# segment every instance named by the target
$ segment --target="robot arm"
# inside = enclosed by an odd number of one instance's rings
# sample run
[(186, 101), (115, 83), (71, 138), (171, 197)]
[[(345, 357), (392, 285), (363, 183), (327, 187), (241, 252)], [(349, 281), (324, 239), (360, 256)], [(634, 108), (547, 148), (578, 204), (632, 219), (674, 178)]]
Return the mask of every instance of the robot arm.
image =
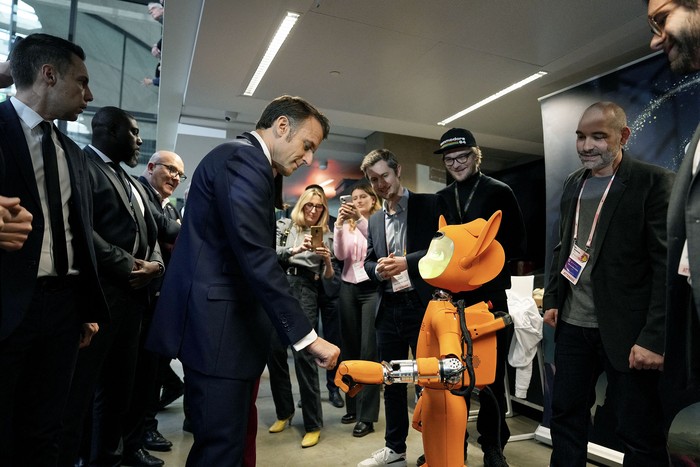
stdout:
[(416, 383), (419, 379), (424, 380), (439, 381), (445, 384), (456, 384), (460, 382), (465, 369), (460, 359), (455, 356), (448, 356), (447, 358), (439, 359), (434, 357), (422, 358), (415, 360), (397, 360), (379, 363), (358, 360), (342, 361), (338, 368), (335, 379), (335, 384), (353, 398), (366, 384)]

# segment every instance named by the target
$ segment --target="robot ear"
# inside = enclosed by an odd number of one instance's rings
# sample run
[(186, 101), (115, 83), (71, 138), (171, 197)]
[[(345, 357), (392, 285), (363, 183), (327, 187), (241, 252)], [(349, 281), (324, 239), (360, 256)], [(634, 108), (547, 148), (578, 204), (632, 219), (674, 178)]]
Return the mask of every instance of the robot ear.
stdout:
[(447, 223), (443, 215), (440, 215), (439, 220), (439, 225), (438, 230), (441, 229), (447, 225)]
[(495, 238), (501, 223), (502, 212), (499, 210), (492, 215), (486, 223), (481, 226), (481, 230), (476, 235), (476, 242), (472, 250), (469, 255), (469, 257), (475, 258), (480, 256), (491, 244)]

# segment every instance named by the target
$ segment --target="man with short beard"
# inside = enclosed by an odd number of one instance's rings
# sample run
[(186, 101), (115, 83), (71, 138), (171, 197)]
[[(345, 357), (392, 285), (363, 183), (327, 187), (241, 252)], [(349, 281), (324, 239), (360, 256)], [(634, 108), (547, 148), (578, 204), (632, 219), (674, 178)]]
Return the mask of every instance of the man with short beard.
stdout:
[(560, 205), (559, 245), (555, 248), (543, 305), (545, 311), (544, 322), (555, 328), (555, 375), (553, 384), (551, 430), (553, 449), (550, 463), (551, 467), (585, 467), (591, 406), (595, 401), (595, 385), (601, 373), (606, 372), (609, 395), (614, 400), (616, 423), (615, 431), (624, 447), (624, 466), (670, 466), (664, 422), (658, 384), (664, 361), (666, 252), (666, 211), (673, 178), (671, 171), (632, 159), (622, 148), (631, 135), (623, 109), (611, 102), (597, 102), (584, 111), (576, 131), (576, 147), (583, 167), (566, 178)]
[[(668, 238), (667, 313), (666, 319), (665, 378), (671, 382), (672, 387), (685, 393), (688, 401), (700, 401), (700, 281), (697, 277), (700, 273), (700, 224), (695, 224), (700, 216), (699, 196), (695, 177), (700, 159), (700, 126), (698, 126), (679, 169), (669, 202), (667, 222)], [(663, 50), (667, 54), (671, 69), (676, 73), (685, 74), (700, 70), (700, 0), (676, 0), (672, 1), (650, 0), (648, 4), (648, 18), (653, 34), (650, 45), (653, 50)]]
[[(92, 143), (85, 148), (93, 193), (93, 236), (98, 264), (98, 273), (111, 313), (111, 321), (102, 327), (99, 340), (93, 339), (93, 344), (79, 354), (68, 403), (63, 419), (64, 424), (59, 465), (74, 465), (80, 456), (86, 465), (109, 465), (156, 466), (164, 464), (143, 449), (131, 454), (131, 458), (122, 458), (121, 438), (124, 426), (124, 418), (129, 408), (138, 353), (141, 319), (149, 304), (148, 283), (165, 272), (157, 240), (158, 228), (149, 207), (148, 195), (140, 183), (124, 171), (120, 164), (124, 163), (131, 168), (137, 165), (141, 141), (138, 125), (133, 116), (116, 107), (102, 107), (92, 118)], [(83, 422), (92, 403), (92, 432), (83, 432)], [(89, 452), (80, 452), (82, 438), (82, 446), (90, 447)]]

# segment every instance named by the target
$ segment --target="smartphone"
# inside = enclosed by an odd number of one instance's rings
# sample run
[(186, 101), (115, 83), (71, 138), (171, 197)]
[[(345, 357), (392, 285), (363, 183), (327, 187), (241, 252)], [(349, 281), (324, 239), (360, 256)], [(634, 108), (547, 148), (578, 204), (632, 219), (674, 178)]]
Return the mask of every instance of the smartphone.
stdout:
[(323, 246), (323, 226), (311, 226), (311, 240), (312, 248), (318, 248)]
[(351, 204), (352, 202), (352, 195), (343, 195), (339, 197), (341, 204)]

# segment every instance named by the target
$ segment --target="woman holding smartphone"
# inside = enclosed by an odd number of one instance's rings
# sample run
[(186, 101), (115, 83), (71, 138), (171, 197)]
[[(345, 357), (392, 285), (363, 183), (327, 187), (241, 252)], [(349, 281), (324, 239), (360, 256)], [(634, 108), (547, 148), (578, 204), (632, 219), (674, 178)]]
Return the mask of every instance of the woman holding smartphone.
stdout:
[[(367, 251), (368, 220), (371, 215), (381, 208), (378, 200), (369, 183), (363, 180), (359, 182), (353, 187), (351, 200), (341, 203), (334, 231), (334, 253), (337, 258), (344, 261), (339, 299), (340, 320), (342, 340), (342, 360), (361, 360), (378, 361), (374, 323), (377, 286), (371, 282), (364, 269), (364, 261)], [(346, 397), (346, 414), (340, 419), (343, 424), (355, 423), (352, 436), (361, 437), (374, 431), (373, 423), (378, 420), (380, 397), (380, 385), (368, 385), (354, 397)]]
[[(318, 281), (333, 278), (334, 272), (331, 262), (332, 237), (328, 226), (328, 209), (327, 200), (323, 191), (316, 188), (308, 188), (301, 196), (291, 213), (291, 219), (280, 219), (277, 223), (277, 256), (286, 273), (294, 297), (298, 299), (313, 327), (318, 327)], [(306, 352), (298, 352), (293, 349), (296, 376), (299, 384), (305, 432), (301, 447), (311, 447), (318, 443), (323, 422), (318, 371), (312, 356)], [(278, 419), (269, 429), (272, 434), (283, 431), (294, 415), (294, 404), (287, 360), (287, 347), (274, 337), (268, 362), (271, 389)], [(314, 241), (311, 231), (322, 236)]]

